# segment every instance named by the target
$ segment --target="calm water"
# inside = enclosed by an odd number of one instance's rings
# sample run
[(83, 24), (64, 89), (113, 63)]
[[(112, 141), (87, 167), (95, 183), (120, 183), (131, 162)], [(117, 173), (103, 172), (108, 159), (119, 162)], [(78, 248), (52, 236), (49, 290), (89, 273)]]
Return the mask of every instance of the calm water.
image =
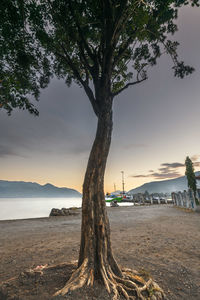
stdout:
[[(0, 198), (0, 220), (22, 219), (27, 218), (31, 218), (48, 217), (50, 212), (52, 208), (58, 208), (60, 209), (64, 207), (66, 208), (73, 207), (81, 207), (82, 199), (80, 198)], [(127, 203), (121, 203), (120, 205), (131, 205), (133, 204)], [(107, 203), (108, 207), (111, 204)]]

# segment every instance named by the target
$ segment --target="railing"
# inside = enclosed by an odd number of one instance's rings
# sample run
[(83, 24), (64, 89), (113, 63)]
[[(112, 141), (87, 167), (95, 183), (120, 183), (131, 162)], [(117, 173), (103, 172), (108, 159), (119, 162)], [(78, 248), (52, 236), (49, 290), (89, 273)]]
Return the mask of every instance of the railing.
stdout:
[(148, 194), (148, 195), (142, 193), (138, 193), (133, 195), (133, 199), (132, 202), (139, 205), (152, 204), (168, 204), (173, 202), (165, 196), (162, 197), (160, 196)]
[(196, 194), (196, 198), (195, 198), (193, 190), (189, 189), (188, 191), (184, 190), (183, 192), (179, 191), (180, 192), (172, 192), (171, 195), (173, 203), (175, 206), (182, 207), (194, 210), (196, 211), (197, 209), (197, 207), (200, 202), (200, 189), (197, 190)]

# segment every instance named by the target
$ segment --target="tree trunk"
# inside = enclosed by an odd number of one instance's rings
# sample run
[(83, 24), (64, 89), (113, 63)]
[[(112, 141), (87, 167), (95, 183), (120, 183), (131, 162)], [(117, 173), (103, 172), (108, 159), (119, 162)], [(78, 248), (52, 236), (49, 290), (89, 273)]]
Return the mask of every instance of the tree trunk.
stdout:
[(112, 105), (107, 105), (98, 118), (98, 123), (96, 135), (90, 155), (84, 181), (83, 188), (82, 217), (81, 242), (78, 266), (80, 267), (86, 259), (88, 262), (88, 266), (94, 273), (94, 278), (102, 278), (102, 274), (104, 271), (105, 266), (109, 265), (116, 275), (121, 275), (121, 272), (113, 256), (111, 246), (109, 221), (107, 216), (105, 199), (104, 188), (104, 176), (107, 159), (110, 147), (113, 124), (112, 119)]
[[(113, 125), (112, 120), (112, 98), (105, 102), (103, 108), (98, 115), (98, 122), (96, 135), (90, 155), (83, 185), (82, 220), (81, 239), (78, 267), (64, 287), (54, 295), (64, 295), (71, 291), (86, 286), (93, 286), (95, 280), (97, 279), (102, 281), (108, 293), (113, 295), (113, 300), (119, 299), (121, 294), (128, 300), (133, 299), (138, 299), (142, 300), (149, 299), (164, 299), (164, 292), (159, 288), (157, 284), (153, 282), (151, 278), (146, 281), (142, 278), (138, 272), (128, 269), (121, 269), (118, 265), (113, 256), (110, 238), (110, 230), (109, 221), (107, 216), (104, 189), (104, 174), (111, 141), (112, 129)], [(152, 294), (155, 298), (150, 298)]]

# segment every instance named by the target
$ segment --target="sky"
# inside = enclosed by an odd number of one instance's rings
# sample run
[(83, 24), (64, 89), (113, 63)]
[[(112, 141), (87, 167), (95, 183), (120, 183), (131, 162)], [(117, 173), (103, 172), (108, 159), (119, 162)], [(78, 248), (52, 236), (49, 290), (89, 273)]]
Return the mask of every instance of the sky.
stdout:
[[(196, 70), (193, 74), (183, 79), (178, 79), (173, 76), (172, 65), (169, 57), (163, 56), (155, 67), (150, 70), (148, 80), (126, 90), (114, 99), (114, 124), (111, 149), (109, 155), (105, 178), (105, 192), (113, 192), (115, 183), (116, 189), (122, 189), (122, 175), (120, 171), (124, 171), (125, 185), (125, 190), (129, 190), (146, 182), (176, 178), (183, 175), (185, 171), (184, 162), (187, 155), (191, 157), (194, 163), (195, 171), (200, 170), (200, 17), (200, 8), (185, 8), (180, 11), (179, 21), (179, 31), (174, 38), (180, 42), (179, 51), (180, 58), (184, 60), (186, 64), (192, 65)], [(84, 176), (91, 147), (94, 139), (97, 121), (88, 99), (81, 88), (74, 84), (69, 89), (61, 80), (53, 79), (49, 86), (41, 92), (40, 100), (36, 105), (40, 113), (38, 118), (25, 111), (15, 110), (10, 117), (5, 112), (0, 110), (0, 180), (37, 182), (41, 184), (51, 183), (59, 187), (67, 187), (76, 189), (81, 192)]]

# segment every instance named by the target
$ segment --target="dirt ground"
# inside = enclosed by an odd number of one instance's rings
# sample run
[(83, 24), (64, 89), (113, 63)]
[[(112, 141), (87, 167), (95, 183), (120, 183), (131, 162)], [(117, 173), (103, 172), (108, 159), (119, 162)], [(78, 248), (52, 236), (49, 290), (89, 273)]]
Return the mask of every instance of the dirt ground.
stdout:
[[(200, 214), (173, 207), (169, 205), (154, 205), (152, 206), (107, 208), (110, 220), (112, 245), (115, 256), (121, 265), (138, 270), (143, 273), (152, 276), (157, 283), (163, 288), (169, 300), (200, 300)], [(80, 234), (81, 210), (78, 215), (74, 216), (8, 221), (0, 221), (0, 281), (5, 281), (12, 277), (20, 275), (17, 282), (11, 280), (1, 286), (0, 293), (0, 299), (31, 300), (42, 299), (50, 299), (50, 295), (54, 294), (57, 288), (61, 288), (69, 277), (74, 267), (70, 262), (78, 260)], [(95, 289), (73, 293), (64, 298), (72, 300), (81, 299), (101, 300), (110, 298), (97, 282)], [(32, 269), (40, 265), (53, 265), (65, 262), (61, 269), (48, 268), (44, 275), (39, 274), (37, 279), (35, 274), (34, 279), (23, 270)], [(28, 279), (34, 282), (34, 290), (28, 291)], [(50, 272), (54, 277), (47, 277)]]

